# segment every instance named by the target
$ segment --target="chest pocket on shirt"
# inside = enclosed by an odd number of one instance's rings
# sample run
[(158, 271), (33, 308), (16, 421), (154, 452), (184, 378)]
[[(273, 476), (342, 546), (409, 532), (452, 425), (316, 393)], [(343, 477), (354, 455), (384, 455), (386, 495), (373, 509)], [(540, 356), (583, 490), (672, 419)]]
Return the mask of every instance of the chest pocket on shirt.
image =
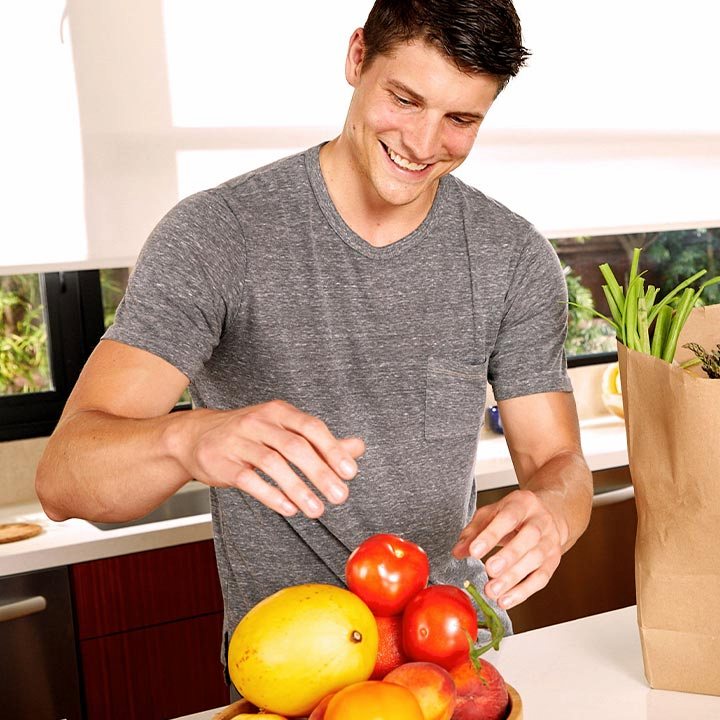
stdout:
[(487, 359), (474, 363), (445, 358), (432, 358), (428, 359), (426, 382), (425, 432), (426, 440), (434, 440), (465, 435), (477, 435), (482, 424), (487, 384)]

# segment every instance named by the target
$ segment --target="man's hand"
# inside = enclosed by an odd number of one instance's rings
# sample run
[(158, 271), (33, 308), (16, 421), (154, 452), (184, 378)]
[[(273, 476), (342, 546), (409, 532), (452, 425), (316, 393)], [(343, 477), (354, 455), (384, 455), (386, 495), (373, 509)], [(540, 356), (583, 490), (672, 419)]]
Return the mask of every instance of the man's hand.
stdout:
[(554, 515), (535, 492), (519, 490), (510, 493), (498, 502), (478, 509), (470, 522), (462, 532), (459, 541), (453, 549), (453, 555), (459, 559), (468, 556), (481, 559), (497, 546), (503, 547), (487, 561), (486, 567), (490, 580), (484, 589), (487, 597), (497, 601), (502, 608), (507, 609), (519, 604), (546, 585), (559, 564), (564, 544), (567, 540), (568, 532), (566, 524)]
[[(276, 400), (267, 403), (231, 411), (194, 410), (177, 423), (176, 430), (168, 429), (168, 442), (171, 453), (179, 461), (190, 476), (208, 485), (219, 487), (234, 487), (252, 496), (268, 507), (286, 516), (294, 515), (300, 509), (307, 517), (316, 518), (324, 512), (324, 504), (313, 490), (318, 490), (330, 503), (339, 504), (347, 499), (348, 489), (345, 481), (353, 478), (357, 472), (356, 459), (364, 453), (365, 445), (360, 438), (335, 438), (323, 421), (300, 410), (287, 402)], [(262, 478), (258, 470), (273, 480), (273, 485)], [(295, 470), (299, 470), (309, 482), (302, 480)]]
[(582, 454), (577, 414), (572, 393), (551, 392), (513, 398), (499, 403), (505, 436), (521, 490), (512, 492), (496, 503), (478, 509), (462, 533), (452, 553), (458, 558), (470, 556), (481, 559), (497, 546), (502, 548), (486, 562), (489, 579), (484, 592), (506, 609), (517, 605), (545, 586), (558, 566), (562, 554), (570, 548), (585, 530), (590, 518), (593, 490), (592, 475)]

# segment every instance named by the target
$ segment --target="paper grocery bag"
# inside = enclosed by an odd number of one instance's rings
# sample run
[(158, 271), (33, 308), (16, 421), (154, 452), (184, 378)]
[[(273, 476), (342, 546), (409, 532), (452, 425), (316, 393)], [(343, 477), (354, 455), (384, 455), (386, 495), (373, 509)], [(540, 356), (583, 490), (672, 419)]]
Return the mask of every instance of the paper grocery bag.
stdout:
[[(630, 467), (638, 515), (635, 562), (638, 620), (645, 673), (652, 688), (720, 695), (720, 379), (709, 379), (698, 365), (687, 371), (656, 358), (630, 350), (619, 344), (619, 358)], [(693, 310), (681, 334), (675, 359), (680, 363), (695, 356), (681, 344), (695, 341), (711, 353), (720, 341), (720, 304)]]

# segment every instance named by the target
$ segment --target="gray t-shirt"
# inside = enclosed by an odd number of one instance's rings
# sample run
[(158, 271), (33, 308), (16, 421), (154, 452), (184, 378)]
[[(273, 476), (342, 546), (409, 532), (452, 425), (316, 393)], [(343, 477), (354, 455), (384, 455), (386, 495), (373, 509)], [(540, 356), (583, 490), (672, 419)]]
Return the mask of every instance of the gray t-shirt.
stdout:
[(160, 221), (142, 251), (114, 325), (104, 336), (157, 354), (187, 375), (195, 407), (232, 409), (280, 398), (324, 420), (336, 436), (361, 436), (368, 446), (343, 506), (328, 504), (322, 518), (283, 517), (235, 489), (211, 489), (216, 551), (225, 604), (225, 631), (230, 634), (243, 614), (262, 598), (287, 585), (309, 582), (343, 583), (345, 562), (352, 549), (373, 532), (395, 533), (420, 544), (430, 556), (431, 582), (461, 585), (467, 577), (481, 589), (487, 577), (479, 560), (456, 561), (449, 552), (475, 509), (474, 461), (488, 379), (498, 400), (534, 393), (571, 390), (563, 350), (567, 312), (565, 284), (558, 259), (549, 243), (526, 221), (452, 176), (442, 178), (430, 213), (416, 230), (388, 247), (374, 248), (350, 229), (333, 205), (320, 170), (318, 146), (184, 199)]

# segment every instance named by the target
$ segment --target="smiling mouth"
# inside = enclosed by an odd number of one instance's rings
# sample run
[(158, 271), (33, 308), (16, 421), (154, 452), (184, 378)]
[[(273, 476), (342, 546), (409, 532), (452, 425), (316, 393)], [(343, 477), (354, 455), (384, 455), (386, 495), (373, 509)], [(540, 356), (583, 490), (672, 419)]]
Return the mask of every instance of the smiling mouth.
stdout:
[(394, 164), (403, 169), (414, 172), (420, 172), (424, 170), (428, 167), (428, 164), (421, 164), (415, 163), (399, 155), (381, 141), (379, 141), (388, 156)]

